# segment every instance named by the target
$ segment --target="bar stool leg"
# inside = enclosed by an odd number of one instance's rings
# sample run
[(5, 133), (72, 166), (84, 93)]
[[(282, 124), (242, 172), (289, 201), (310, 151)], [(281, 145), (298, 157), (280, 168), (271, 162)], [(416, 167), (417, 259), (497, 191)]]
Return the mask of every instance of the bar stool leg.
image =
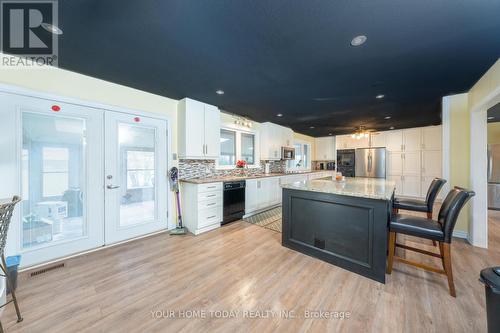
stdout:
[[(432, 217), (433, 213), (431, 212), (427, 212), (427, 217), (428, 219), (432, 219)], [(437, 246), (437, 245), (436, 241), (432, 240), (432, 242), (433, 246)]]
[(2, 254), (1, 258), (2, 262), (1, 264), (1, 268), (5, 275), (7, 284), (9, 287), (13, 300), (13, 301), (18, 319), (17, 322), (21, 322), (23, 319), (21, 315), (14, 289), (9, 276), (7, 272), (7, 267), (4, 254)]
[(456, 293), (453, 278), (452, 269), (451, 254), (450, 243), (441, 243), (443, 256), (442, 261), (443, 259), (443, 267), (445, 271), (447, 276), (450, 294), (451, 296), (456, 297)]
[(388, 257), (387, 274), (392, 274), (393, 260), (395, 252), (396, 237), (396, 233), (394, 232), (390, 232), (389, 235), (389, 253)]

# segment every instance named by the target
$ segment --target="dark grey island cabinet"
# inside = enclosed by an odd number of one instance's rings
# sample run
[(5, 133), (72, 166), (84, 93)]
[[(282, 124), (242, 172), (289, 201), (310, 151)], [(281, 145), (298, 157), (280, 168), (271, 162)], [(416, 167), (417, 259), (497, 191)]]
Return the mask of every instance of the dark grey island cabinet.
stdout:
[(394, 183), (381, 179), (357, 178), (347, 178), (345, 182), (337, 182), (333, 180), (315, 180), (304, 182), (299, 182), (283, 185), (283, 218), (282, 245), (289, 248), (317, 258), (385, 284), (385, 270), (386, 266), (388, 227), (394, 193)]

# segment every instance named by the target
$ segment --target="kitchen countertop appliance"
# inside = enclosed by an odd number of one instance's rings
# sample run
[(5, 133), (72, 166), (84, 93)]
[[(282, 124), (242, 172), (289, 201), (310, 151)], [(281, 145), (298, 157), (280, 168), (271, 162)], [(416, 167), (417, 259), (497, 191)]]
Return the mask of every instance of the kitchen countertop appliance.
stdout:
[(239, 181), (231, 181), (223, 183), (223, 220), (221, 224), (222, 225), (238, 220), (242, 219), (245, 212), (245, 191), (246, 183), (244, 179)]
[(487, 158), (488, 164), (487, 174), (488, 180), (488, 209), (500, 210), (500, 144), (489, 144), (488, 147), (488, 154)]
[(355, 150), (353, 149), (344, 149), (340, 150), (337, 150), (337, 172), (341, 172), (343, 176), (348, 177), (354, 177), (355, 175)]
[(355, 152), (355, 173), (356, 177), (381, 178), (386, 178), (386, 148), (358, 148)]

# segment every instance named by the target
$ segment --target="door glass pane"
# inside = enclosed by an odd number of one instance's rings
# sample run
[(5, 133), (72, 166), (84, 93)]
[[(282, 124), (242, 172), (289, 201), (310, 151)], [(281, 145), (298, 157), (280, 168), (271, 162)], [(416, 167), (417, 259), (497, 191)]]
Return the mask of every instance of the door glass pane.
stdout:
[(247, 164), (252, 165), (254, 164), (254, 135), (250, 134), (242, 133), (241, 136), (241, 158), (247, 162)]
[(155, 129), (136, 126), (123, 123), (119, 125), (119, 146), (121, 178), (122, 180), (119, 190), (121, 191), (120, 210), (120, 226), (126, 226), (149, 222), (156, 219), (156, 206), (155, 197), (156, 193), (155, 178), (155, 139), (156, 133)]
[(85, 165), (85, 119), (43, 115), (25, 112), (22, 116), (23, 131), (22, 156), (21, 162), (23, 202), (22, 244), (23, 248), (46, 245), (54, 242), (68, 240), (86, 235), (86, 227), (84, 215), (85, 199), (84, 195), (86, 174)]
[(219, 165), (236, 165), (236, 132), (227, 130), (221, 130), (220, 142), (221, 142)]

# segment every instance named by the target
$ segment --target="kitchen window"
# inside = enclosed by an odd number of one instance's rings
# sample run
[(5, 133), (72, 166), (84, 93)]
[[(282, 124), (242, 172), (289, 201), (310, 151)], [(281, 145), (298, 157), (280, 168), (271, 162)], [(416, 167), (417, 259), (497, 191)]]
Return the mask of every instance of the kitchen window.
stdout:
[(234, 131), (227, 130), (221, 129), (220, 141), (221, 147), (220, 152), (219, 165), (224, 166), (231, 166), (236, 164), (236, 132)]
[(311, 170), (311, 144), (301, 142), (297, 142), (293, 145), (295, 149), (295, 159), (287, 161), (287, 170)]
[(217, 167), (223, 169), (230, 169), (235, 168), (236, 163), (238, 160), (242, 160), (246, 161), (249, 167), (255, 167), (259, 162), (256, 158), (256, 138), (255, 134), (238, 130), (228, 129), (221, 129), (220, 145), (221, 143), (220, 155)]

